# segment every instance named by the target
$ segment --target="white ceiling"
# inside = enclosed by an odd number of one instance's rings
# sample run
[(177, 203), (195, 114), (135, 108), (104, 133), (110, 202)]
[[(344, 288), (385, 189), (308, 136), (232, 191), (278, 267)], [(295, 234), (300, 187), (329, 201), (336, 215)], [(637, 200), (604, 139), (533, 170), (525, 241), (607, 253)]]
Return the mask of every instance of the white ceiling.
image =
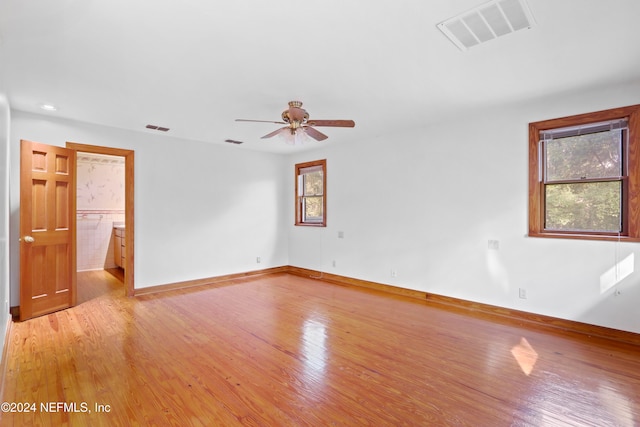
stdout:
[[(285, 152), (380, 135), (401, 127), (417, 127), (483, 106), (513, 102), (559, 92), (638, 81), (640, 77), (640, 0), (527, 0), (537, 25), (464, 51), (457, 49), (435, 26), (440, 22), (481, 4), (485, 0), (306, 0), (302, 1), (264, 0), (145, 0), (1, 0), (0, 5), (0, 93), (5, 93), (14, 109), (145, 132), (147, 123), (171, 128), (167, 135), (221, 145), (228, 138), (246, 142), (237, 148)], [(355, 129), (321, 128), (330, 139), (297, 147), (289, 147), (277, 138), (262, 141), (259, 137), (279, 127), (269, 123), (237, 123), (236, 118), (278, 120), (289, 100), (302, 100), (312, 119), (354, 119)], [(51, 114), (38, 109), (41, 103), (54, 103), (60, 110)]]

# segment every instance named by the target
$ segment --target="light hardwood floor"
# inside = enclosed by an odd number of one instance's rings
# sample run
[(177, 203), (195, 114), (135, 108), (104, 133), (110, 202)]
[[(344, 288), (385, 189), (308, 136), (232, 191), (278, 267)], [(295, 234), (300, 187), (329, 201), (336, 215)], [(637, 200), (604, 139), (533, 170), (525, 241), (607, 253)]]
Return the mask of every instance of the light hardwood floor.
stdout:
[[(1, 426), (128, 426), (132, 425), (221, 426), (362, 426), (640, 426), (640, 347), (581, 335), (541, 330), (425, 302), (283, 274), (234, 281), (217, 287), (201, 287), (129, 298), (110, 274), (87, 273), (79, 276), (79, 289), (88, 283), (96, 287), (74, 308), (12, 325), (3, 402), (36, 403), (35, 413), (2, 413)], [(67, 402), (66, 409), (54, 402)]]

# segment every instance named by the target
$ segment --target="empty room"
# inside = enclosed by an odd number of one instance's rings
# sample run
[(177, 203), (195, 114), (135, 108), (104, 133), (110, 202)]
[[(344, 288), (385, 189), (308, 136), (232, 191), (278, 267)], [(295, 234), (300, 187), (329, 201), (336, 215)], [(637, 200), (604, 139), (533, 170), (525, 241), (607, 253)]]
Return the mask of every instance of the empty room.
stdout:
[(640, 2), (633, 0), (432, 0), (369, 1), (93, 2), (74, 0), (0, 1), (0, 225), (0, 424), (4, 426), (243, 426), (640, 426), (640, 269), (640, 129)]

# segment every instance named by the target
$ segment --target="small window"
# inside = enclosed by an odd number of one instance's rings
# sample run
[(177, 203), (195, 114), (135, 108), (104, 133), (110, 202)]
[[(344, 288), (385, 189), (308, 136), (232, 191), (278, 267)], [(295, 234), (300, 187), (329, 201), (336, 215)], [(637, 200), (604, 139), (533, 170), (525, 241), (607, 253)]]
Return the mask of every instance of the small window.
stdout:
[(636, 239), (640, 237), (638, 227), (631, 219), (639, 211), (640, 193), (640, 182), (635, 178), (640, 170), (635, 147), (639, 145), (637, 132), (633, 132), (634, 126), (638, 126), (638, 117), (640, 106), (635, 106), (530, 124), (530, 194), (529, 231), (531, 236), (606, 239), (617, 238)]
[(296, 225), (326, 226), (326, 160), (319, 160), (305, 163), (296, 164), (295, 169), (296, 181), (295, 185), (296, 205)]

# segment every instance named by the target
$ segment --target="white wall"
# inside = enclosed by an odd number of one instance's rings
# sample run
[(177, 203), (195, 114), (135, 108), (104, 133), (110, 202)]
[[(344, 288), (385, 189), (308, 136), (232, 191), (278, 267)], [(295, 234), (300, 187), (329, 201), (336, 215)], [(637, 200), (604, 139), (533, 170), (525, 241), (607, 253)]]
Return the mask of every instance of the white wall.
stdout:
[[(597, 242), (526, 237), (528, 226), (528, 122), (640, 103), (640, 84), (576, 94), (558, 94), (556, 98), (462, 113), (450, 121), (402, 131), (372, 140), (354, 142), (291, 156), (288, 167), (292, 170), (295, 163), (326, 158), (328, 183), (327, 228), (293, 227), (293, 212), (289, 222), (289, 261), (292, 265), (469, 300), (639, 333), (640, 272), (636, 262), (640, 257), (640, 243)], [(622, 264), (617, 277), (622, 277), (625, 269), (634, 269), (633, 273), (605, 291), (601, 285), (611, 284), (616, 272), (608, 274), (618, 261)], [(289, 181), (287, 206), (293, 206), (293, 183)], [(488, 249), (488, 240), (499, 240), (499, 250)], [(526, 289), (527, 299), (519, 299), (518, 288)], [(338, 238), (338, 231), (344, 232), (344, 238)]]
[[(61, 146), (67, 141), (86, 144), (135, 150), (135, 287), (139, 288), (279, 266), (287, 264), (286, 220), (283, 216), (285, 177), (285, 159), (277, 155), (241, 150), (236, 147), (193, 142), (145, 132), (133, 132), (13, 111), (11, 119), (11, 242), (17, 242), (19, 230), (19, 141), (25, 139)], [(11, 245), (11, 306), (19, 305), (19, 256), (17, 243)], [(261, 256), (261, 264), (256, 263), (256, 256)]]
[(9, 317), (9, 301), (10, 297), (9, 278), (9, 211), (7, 208), (9, 200), (9, 151), (10, 107), (7, 98), (2, 94), (0, 94), (0, 204), (3, 208), (0, 211), (0, 347), (4, 342), (5, 336), (7, 332), (6, 328)]
[[(145, 287), (288, 264), (475, 301), (640, 333), (637, 302), (640, 298), (640, 272), (635, 262), (640, 258), (640, 244), (533, 238), (527, 237), (528, 122), (640, 103), (640, 83), (577, 94), (559, 94), (554, 98), (463, 113), (451, 121), (403, 131), (369, 140), (336, 145), (287, 157), (173, 139), (169, 137), (120, 130), (12, 111), (10, 147), (11, 163), (11, 242), (17, 242), (19, 215), (19, 138), (29, 139), (53, 145), (63, 145), (66, 141), (136, 150), (136, 288)], [(293, 164), (322, 158), (328, 159), (328, 224), (327, 228), (293, 227)], [(11, 244), (11, 305), (18, 305), (18, 244)], [(617, 262), (633, 272), (613, 287), (603, 290)], [(499, 240), (499, 250), (488, 250), (488, 240)], [(527, 290), (527, 299), (518, 298), (519, 287)]]

